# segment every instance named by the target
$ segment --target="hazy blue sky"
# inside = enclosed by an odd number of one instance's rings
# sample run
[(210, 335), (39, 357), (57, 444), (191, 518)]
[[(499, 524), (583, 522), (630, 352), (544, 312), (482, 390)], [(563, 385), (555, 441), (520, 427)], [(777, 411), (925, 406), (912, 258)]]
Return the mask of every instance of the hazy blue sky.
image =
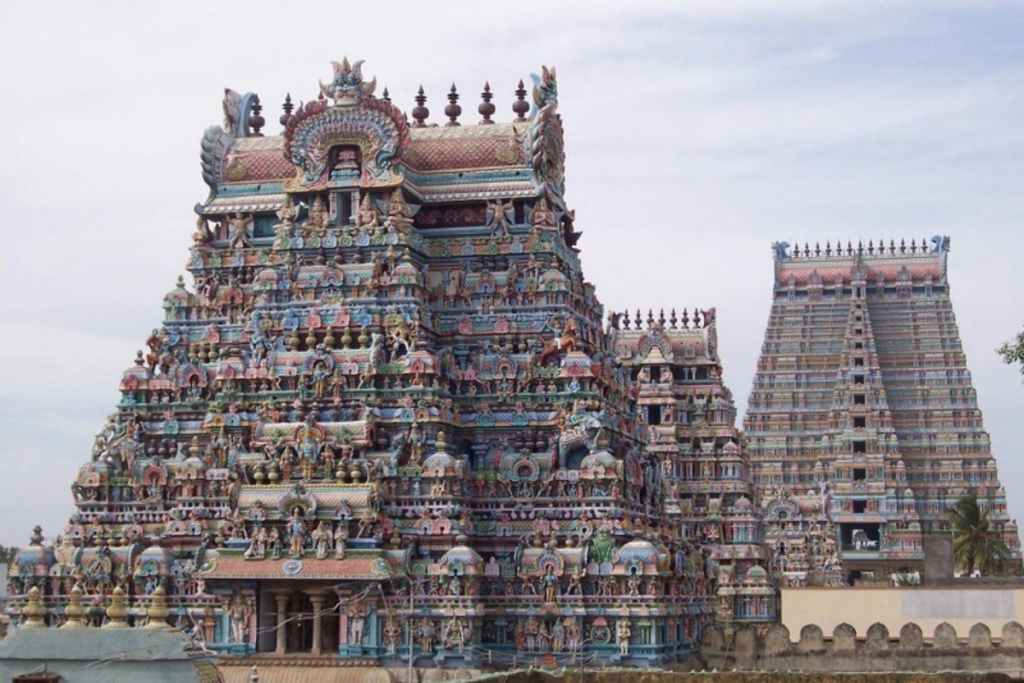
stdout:
[(0, 167), (0, 279), (0, 427), (4, 476), (0, 481), (0, 543), (25, 543), (35, 522), (55, 536), (73, 509), (68, 485), (117, 398), (117, 381), (162, 315), (161, 299), (184, 270), (196, 203), (207, 195), (199, 173), (199, 141), (204, 128), (221, 120), (222, 87), (260, 93), (271, 135), (286, 91), (297, 100), (314, 98), (334, 59), (358, 57), (406, 110), (421, 82), (437, 122), (453, 80), (462, 94), (463, 122), (472, 122), (485, 79), (495, 92), (499, 120), (508, 120), (515, 83), (544, 64), (556, 64), (567, 140), (567, 198), (577, 212), (585, 269), (608, 308), (717, 307), (726, 380), (744, 407), (770, 305), (773, 239), (805, 242), (951, 235), (950, 278), (960, 330), (1014, 515), (1024, 511), (1024, 388), (1015, 369), (1002, 365), (992, 350), (1024, 325), (1024, 229), (1024, 5), (1020, 2), (828, 2), (823, 0), (755, 2), (282, 3), (248, 0), (234, 3), (136, 2), (5, 3), (0, 34), (0, 121), (4, 135)]

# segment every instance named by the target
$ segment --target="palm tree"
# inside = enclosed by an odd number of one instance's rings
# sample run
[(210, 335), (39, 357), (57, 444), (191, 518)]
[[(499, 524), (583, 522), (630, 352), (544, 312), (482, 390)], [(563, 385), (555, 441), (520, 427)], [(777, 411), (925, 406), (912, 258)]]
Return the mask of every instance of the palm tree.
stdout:
[(952, 527), (954, 536), (953, 549), (955, 562), (969, 577), (977, 567), (983, 575), (990, 573), (998, 561), (1011, 558), (1011, 553), (1000, 537), (998, 532), (992, 529), (988, 517), (988, 512), (983, 510), (978, 502), (977, 494), (971, 493), (960, 497), (955, 505), (948, 508), (947, 517)]

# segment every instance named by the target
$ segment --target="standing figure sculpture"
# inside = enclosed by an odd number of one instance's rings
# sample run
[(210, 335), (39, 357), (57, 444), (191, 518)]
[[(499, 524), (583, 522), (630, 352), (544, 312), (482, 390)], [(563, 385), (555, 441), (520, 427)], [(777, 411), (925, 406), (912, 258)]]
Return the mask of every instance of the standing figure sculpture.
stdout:
[(559, 578), (554, 573), (554, 568), (548, 564), (543, 580), (544, 590), (544, 599), (546, 603), (556, 603), (560, 584)]
[(289, 545), (289, 553), (291, 557), (298, 558), (303, 554), (309, 533), (305, 522), (300, 515), (300, 508), (296, 507), (293, 511), (288, 523)]
[(632, 634), (631, 629), (631, 622), (627, 619), (622, 619), (618, 621), (616, 628), (616, 637), (619, 647), (621, 657), (625, 657), (629, 656), (630, 646), (630, 642)]

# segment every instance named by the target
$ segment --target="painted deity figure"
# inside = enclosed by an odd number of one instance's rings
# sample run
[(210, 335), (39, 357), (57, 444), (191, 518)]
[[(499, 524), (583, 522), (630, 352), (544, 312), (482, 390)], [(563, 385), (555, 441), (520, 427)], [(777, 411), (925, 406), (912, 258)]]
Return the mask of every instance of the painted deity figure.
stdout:
[(388, 217), (389, 221), (400, 221), (409, 218), (409, 207), (404, 198), (401, 188), (397, 188), (392, 194), (389, 200), (388, 207)]
[(346, 520), (342, 520), (338, 522), (333, 534), (334, 546), (334, 557), (339, 560), (344, 559), (349, 535), (348, 525)]
[(572, 616), (568, 616), (562, 622), (565, 632), (565, 641), (569, 650), (574, 653), (578, 652), (582, 644), (581, 642), (582, 630), (576, 618)]
[(275, 527), (270, 530), (268, 537), (268, 548), (273, 559), (278, 559), (282, 556), (283, 550), (283, 544), (281, 532)]
[(453, 617), (450, 621), (446, 623), (442, 636), (443, 645), (447, 649), (457, 649), (461, 652), (465, 645), (463, 625), (458, 617)]
[(232, 218), (228, 219), (229, 232), (228, 241), (228, 247), (232, 249), (243, 248), (249, 246), (252, 235), (253, 218), (237, 212)]
[(248, 642), (248, 631), (249, 623), (252, 611), (251, 607), (241, 594), (236, 594), (231, 601), (229, 612), (232, 638), (235, 643), (244, 643)]
[(361, 202), (356, 215), (356, 223), (357, 227), (376, 227), (379, 221), (380, 213), (372, 201), (370, 194), (366, 194)]
[(300, 508), (296, 507), (293, 511), (288, 523), (289, 543), (289, 553), (291, 557), (301, 557), (303, 553), (309, 532), (305, 522), (300, 515)]
[(204, 216), (200, 215), (197, 219), (196, 224), (196, 231), (193, 235), (193, 240), (195, 245), (208, 245), (213, 239), (213, 235), (210, 229), (208, 219)]
[(67, 571), (74, 567), (75, 546), (70, 535), (64, 535), (58, 539), (56, 544), (55, 555), (58, 564), (61, 568), (62, 573), (67, 573)]
[(311, 465), (316, 465), (319, 460), (322, 447), (317, 429), (315, 425), (315, 417), (311, 414), (307, 418), (301, 432), (299, 449), (304, 460)]
[(312, 538), (317, 559), (325, 559), (330, 549), (332, 538), (332, 531), (328, 522), (324, 521), (320, 522), (312, 534)]
[(615, 540), (607, 527), (600, 527), (591, 542), (590, 553), (590, 557), (595, 563), (600, 564), (611, 562), (617, 549)]
[(620, 656), (625, 657), (629, 656), (631, 636), (632, 638), (631, 623), (628, 619), (622, 619), (617, 622), (616, 631), (616, 637), (620, 652)]
[(529, 652), (535, 652), (537, 649), (537, 637), (539, 629), (539, 623), (535, 616), (530, 615), (526, 621), (524, 630), (526, 650)]
[(350, 608), (349, 613), (350, 633), (350, 645), (361, 646), (364, 634), (365, 620), (365, 616), (363, 608), (360, 603), (355, 603)]
[(410, 451), (410, 455), (408, 464), (411, 466), (417, 466), (421, 463), (425, 442), (425, 438), (417, 422), (413, 422), (409, 432), (408, 441)]
[(426, 654), (431, 654), (433, 651), (434, 639), (436, 631), (432, 620), (428, 617), (423, 617), (420, 621), (417, 633), (421, 651)]
[(551, 635), (551, 651), (555, 653), (560, 653), (564, 647), (566, 631), (561, 620), (556, 620), (552, 628)]
[(402, 630), (396, 619), (393, 611), (388, 611), (383, 631), (383, 639), (386, 650), (389, 655), (395, 655), (401, 640)]
[(581, 574), (579, 570), (575, 570), (569, 577), (568, 588), (567, 586), (566, 595), (570, 596), (574, 595), (579, 596), (583, 596)]
[(246, 559), (263, 559), (265, 556), (268, 539), (267, 531), (264, 527), (260, 526), (254, 529), (250, 537), (250, 542), (248, 547), (245, 551), (243, 555)]
[(530, 214), (530, 219), (533, 226), (537, 228), (549, 228), (554, 227), (554, 216), (549, 209), (545, 198), (541, 198), (535, 205)]
[(514, 221), (514, 205), (512, 201), (495, 200), (488, 202), (485, 216), (486, 224), (490, 229), (491, 237), (503, 237), (507, 236), (510, 223)]
[(544, 592), (544, 598), (546, 603), (553, 603), (557, 601), (559, 586), (559, 579), (554, 573), (553, 567), (549, 564), (546, 569), (546, 572), (543, 578)]
[(329, 224), (330, 219), (322, 197), (318, 195), (314, 200), (309, 212), (307, 219), (304, 221), (303, 226), (306, 231), (317, 232), (322, 232)]
[(296, 212), (289, 196), (285, 201), (282, 207), (276, 214), (279, 221), (274, 227), (276, 237), (273, 245), (275, 249), (284, 249), (288, 247), (292, 236), (292, 230), (294, 226), (294, 221), (296, 217)]

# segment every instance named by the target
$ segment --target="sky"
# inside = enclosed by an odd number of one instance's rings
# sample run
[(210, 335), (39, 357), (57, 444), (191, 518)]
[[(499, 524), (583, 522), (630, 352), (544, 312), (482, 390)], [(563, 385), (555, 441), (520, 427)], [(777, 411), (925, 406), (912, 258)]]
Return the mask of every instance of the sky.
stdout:
[(567, 200), (576, 213), (585, 272), (608, 309), (717, 307), (725, 379), (744, 411), (772, 298), (772, 243), (950, 236), (949, 277), (961, 336), (1014, 518), (1024, 511), (1024, 389), (1018, 370), (1003, 364), (993, 350), (1024, 326), (1024, 191), (1024, 2), (932, 2), (803, 0), (678, 2), (453, 2), (321, 3), (241, 2), (5, 2), (0, 30), (0, 130), (4, 131), (0, 164), (0, 465), (0, 544), (25, 544), (35, 523), (51, 538), (60, 533), (73, 507), (69, 486), (118, 396), (117, 382), (162, 316), (161, 301), (183, 271), (195, 221), (194, 206), (208, 195), (199, 168), (200, 138), (206, 127), (220, 123), (223, 87), (259, 93), (273, 135), (284, 95), (311, 100), (340, 58), (366, 59), (363, 69), (407, 112), (421, 83), (435, 122), (443, 121), (444, 96), (454, 81), (460, 91), (464, 123), (472, 123), (485, 80), (495, 92), (496, 120), (510, 120), (515, 84), (546, 65), (557, 66), (560, 109), (566, 130)]

